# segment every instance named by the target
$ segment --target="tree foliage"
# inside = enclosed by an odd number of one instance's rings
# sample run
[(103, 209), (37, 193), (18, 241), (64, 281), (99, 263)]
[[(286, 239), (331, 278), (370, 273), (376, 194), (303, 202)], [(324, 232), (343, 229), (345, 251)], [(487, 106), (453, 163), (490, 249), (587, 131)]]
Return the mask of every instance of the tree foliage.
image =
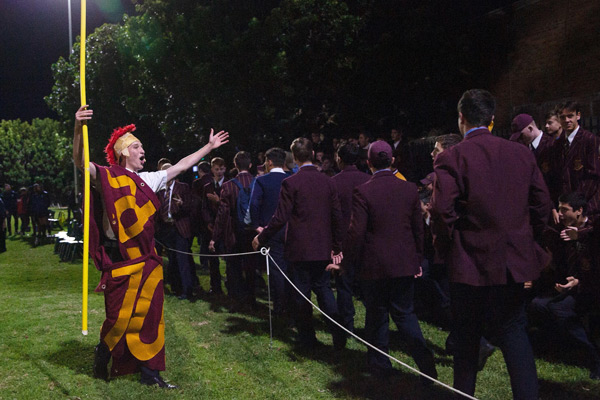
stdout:
[[(354, 0), (226, 0), (222, 1), (196, 0), (139, 0), (139, 16), (125, 17), (121, 24), (101, 26), (87, 40), (87, 81), (89, 104), (96, 111), (91, 125), (93, 159), (97, 159), (112, 128), (135, 122), (150, 159), (166, 156), (175, 160), (199, 146), (210, 127), (230, 130), (234, 145), (226, 149), (263, 150), (272, 145), (287, 145), (293, 137), (315, 130), (343, 134), (359, 124), (378, 129), (389, 128), (385, 121), (403, 117), (414, 135), (430, 127), (456, 123), (454, 106), (463, 89), (483, 81), (478, 72), (490, 57), (483, 52), (478, 35), (491, 27), (479, 25), (473, 15), (464, 13), (460, 5), (437, 0), (418, 1)], [(56, 84), (47, 101), (60, 116), (72, 122), (78, 99), (78, 49), (77, 45), (69, 60), (60, 59), (53, 67)]]
[(0, 125), (0, 182), (9, 183), (15, 188), (23, 186), (30, 186), (36, 182), (42, 184), (55, 200), (64, 202), (68, 201), (73, 189), (73, 169), (71, 161), (72, 147), (69, 139), (65, 138), (64, 130), (59, 122), (49, 119), (34, 119), (31, 123), (18, 120), (1, 120)]

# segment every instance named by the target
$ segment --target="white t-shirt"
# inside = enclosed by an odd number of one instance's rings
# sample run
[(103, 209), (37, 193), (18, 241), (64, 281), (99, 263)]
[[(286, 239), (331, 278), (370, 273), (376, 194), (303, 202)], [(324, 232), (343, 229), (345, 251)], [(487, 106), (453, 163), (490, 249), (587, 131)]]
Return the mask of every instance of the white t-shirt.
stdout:
[(166, 189), (167, 177), (167, 170), (160, 170), (162, 171), (147, 172), (143, 172), (137, 173), (140, 178), (156, 193), (162, 189)]

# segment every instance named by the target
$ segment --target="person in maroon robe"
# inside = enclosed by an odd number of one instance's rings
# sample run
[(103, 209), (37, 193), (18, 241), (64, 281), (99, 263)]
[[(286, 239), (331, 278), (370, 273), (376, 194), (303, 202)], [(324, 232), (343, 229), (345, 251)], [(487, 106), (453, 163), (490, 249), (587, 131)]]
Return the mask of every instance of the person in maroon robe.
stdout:
[[(104, 291), (106, 318), (101, 329), (100, 342), (95, 349), (94, 376), (105, 380), (109, 378), (108, 364), (112, 356), (113, 361), (110, 373), (112, 377), (141, 371), (140, 382), (146, 385), (156, 385), (162, 388), (176, 388), (163, 380), (158, 371), (165, 370), (163, 299), (163, 278), (162, 259), (156, 254), (154, 238), (154, 219), (160, 206), (155, 192), (165, 188), (166, 183), (199, 162), (201, 158), (228, 141), (228, 133), (223, 131), (216, 134), (211, 130), (208, 144), (183, 159), (168, 169), (155, 172), (137, 172), (143, 169), (146, 160), (142, 144), (133, 134), (135, 124), (115, 129), (105, 150), (110, 167), (104, 167), (94, 163), (89, 164), (90, 179), (96, 192), (90, 199), (91, 210), (90, 227), (90, 253), (97, 267), (103, 274), (97, 290)], [(77, 111), (73, 143), (73, 160), (81, 170), (84, 165), (82, 139), (82, 126), (93, 117), (93, 111), (82, 105)]]

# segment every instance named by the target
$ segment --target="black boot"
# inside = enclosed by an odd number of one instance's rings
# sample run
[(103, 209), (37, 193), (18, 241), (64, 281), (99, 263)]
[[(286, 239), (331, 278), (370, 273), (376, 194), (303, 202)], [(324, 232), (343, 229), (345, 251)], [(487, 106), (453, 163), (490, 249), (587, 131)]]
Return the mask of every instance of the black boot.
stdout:
[(108, 382), (109, 375), (108, 368), (108, 364), (110, 360), (111, 355), (110, 351), (106, 345), (102, 340), (95, 348), (95, 357), (93, 367), (93, 375), (95, 378), (102, 379)]
[(170, 389), (177, 389), (178, 387), (174, 385), (168, 383), (164, 381), (157, 370), (152, 370), (146, 367), (142, 366), (140, 368), (141, 372), (140, 377), (140, 383), (144, 385), (153, 386), (157, 386), (161, 388)]

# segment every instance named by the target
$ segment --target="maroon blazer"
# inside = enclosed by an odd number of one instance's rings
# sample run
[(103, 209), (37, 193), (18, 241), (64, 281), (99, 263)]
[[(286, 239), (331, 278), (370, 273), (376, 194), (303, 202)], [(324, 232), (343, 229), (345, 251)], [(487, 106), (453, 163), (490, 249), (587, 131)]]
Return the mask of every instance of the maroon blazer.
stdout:
[(196, 179), (192, 182), (192, 186), (191, 188), (193, 196), (198, 196), (196, 197), (200, 198), (203, 196), (204, 192), (204, 188), (206, 184), (214, 182), (213, 178), (211, 174), (205, 174), (200, 178)]
[(300, 168), (297, 173), (283, 180), (279, 200), (278, 206), (268, 225), (258, 237), (260, 244), (264, 243), (288, 223), (285, 242), (284, 255), (289, 262), (315, 261), (331, 260), (331, 250), (338, 254), (341, 249), (342, 225), (342, 214), (336, 188), (332, 179), (326, 175), (319, 172), (315, 166), (309, 165)]
[(595, 219), (600, 211), (600, 157), (599, 152), (600, 138), (588, 131), (580, 127), (571, 144), (569, 146), (565, 130), (556, 143), (556, 163), (560, 169), (560, 175), (562, 186), (562, 193), (569, 193), (575, 191), (583, 193), (588, 203), (587, 211), (586, 212), (589, 217)]
[(212, 235), (213, 227), (218, 210), (219, 202), (215, 203), (208, 199), (207, 194), (210, 193), (215, 194), (219, 196), (221, 195), (222, 188), (226, 181), (225, 179), (222, 186), (215, 188), (215, 183), (214, 178), (204, 185), (203, 195), (201, 209), (202, 228), (204, 234), (208, 234)]
[[(215, 220), (212, 238), (215, 242), (220, 242), (224, 244), (226, 251), (233, 251), (237, 240), (241, 238), (236, 237), (236, 233), (239, 233), (237, 211), (237, 200), (239, 192), (238, 187), (231, 179), (222, 185), (221, 195), (221, 199)], [(252, 181), (253, 177), (248, 171), (243, 171), (234, 178), (239, 181), (244, 188), (248, 188)]]
[(535, 280), (548, 261), (548, 256), (534, 240), (534, 227), (541, 233), (547, 223), (551, 208), (548, 190), (531, 151), (522, 145), (496, 137), (485, 128), (473, 131), (460, 143), (438, 155), (434, 163), (436, 177), (432, 199), (433, 230), (436, 235), (436, 245), (448, 264), (451, 282), (461, 283), (477, 286), (486, 286), (506, 284), (509, 271), (516, 283)]
[[(176, 181), (173, 187), (173, 193), (171, 197), (178, 196), (182, 201), (181, 205), (171, 200), (171, 215), (174, 221), (174, 223), (178, 232), (183, 238), (190, 239), (192, 236), (191, 222), (190, 213), (192, 205), (192, 196), (190, 188), (188, 184)], [(166, 197), (166, 189), (163, 189), (156, 193), (161, 205), (161, 211), (163, 207), (163, 203), (170, 201)], [(165, 221), (161, 221), (161, 225), (165, 223)], [(162, 214), (158, 217), (162, 219)]]
[(351, 213), (352, 209), (352, 198), (354, 189), (358, 186), (368, 181), (372, 176), (359, 170), (353, 165), (350, 166), (347, 166), (339, 173), (332, 177), (333, 180), (336, 185), (341, 208), (343, 233), (345, 235), (350, 224)]
[(192, 198), (192, 207), (190, 216), (192, 220), (192, 226), (194, 234), (199, 234), (205, 230), (201, 227), (205, 224), (202, 217), (202, 210), (204, 195), (204, 186), (208, 183), (213, 181), (213, 177), (209, 174), (205, 174), (203, 177), (196, 179), (192, 182), (191, 188)]
[[(560, 176), (560, 171), (557, 170), (557, 165), (554, 159), (556, 156), (556, 152), (555, 145), (557, 141), (550, 135), (542, 133), (542, 136), (536, 149), (530, 149), (535, 157), (537, 165), (542, 173), (545, 182), (548, 188), (550, 196), (555, 207), (558, 203), (558, 198), (562, 192)], [(510, 141), (519, 141), (512, 138), (511, 136)]]
[(348, 234), (343, 247), (344, 257), (343, 264), (362, 265), (358, 273), (359, 278), (365, 280), (403, 277), (417, 275), (423, 257), (424, 227), (416, 184), (400, 180), (389, 170), (384, 170), (373, 175), (368, 182), (358, 186), (354, 191), (352, 202), (352, 215)]

